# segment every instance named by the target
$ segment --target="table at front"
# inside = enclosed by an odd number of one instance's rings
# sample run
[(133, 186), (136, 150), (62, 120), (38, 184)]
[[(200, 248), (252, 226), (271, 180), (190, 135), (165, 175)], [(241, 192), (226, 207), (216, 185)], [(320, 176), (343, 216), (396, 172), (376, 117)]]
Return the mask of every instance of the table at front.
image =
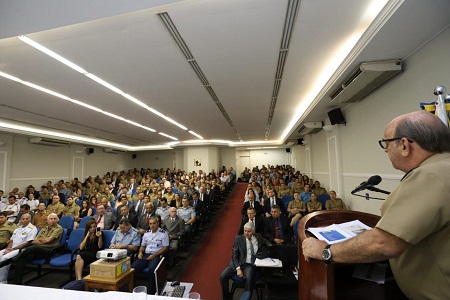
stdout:
[(128, 283), (128, 292), (132, 292), (134, 285), (134, 277), (133, 275), (135, 270), (132, 268), (115, 279), (109, 278), (94, 277), (90, 275), (83, 278), (85, 282), (85, 290), (89, 292), (91, 288), (96, 288), (106, 290), (115, 291), (119, 291), (119, 288)]

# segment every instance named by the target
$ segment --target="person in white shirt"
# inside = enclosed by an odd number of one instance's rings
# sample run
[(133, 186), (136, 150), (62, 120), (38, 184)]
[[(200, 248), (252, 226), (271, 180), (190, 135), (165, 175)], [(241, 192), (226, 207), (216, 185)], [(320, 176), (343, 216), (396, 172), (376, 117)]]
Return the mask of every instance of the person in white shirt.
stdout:
[(2, 190), (0, 190), (0, 211), (2, 211), (4, 207), (8, 204), (8, 198), (4, 196), (4, 191)]
[[(36, 236), (37, 234), (37, 228), (29, 222), (32, 220), (30, 214), (23, 214), (20, 220), (20, 224), (21, 226), (16, 229), (8, 242), (6, 249), (0, 251), (0, 262), (10, 259), (16, 256), (22, 248), (29, 246)], [(0, 283), (7, 283), (8, 274), (9, 272), (10, 264), (0, 267)]]
[(16, 197), (18, 205), (21, 206), (19, 205), (25, 204), (28, 199), (25, 196), (24, 192), (18, 192), (18, 196)]
[(7, 216), (8, 221), (13, 222), (14, 222), (20, 210), (20, 206), (18, 204), (15, 196), (12, 195), (8, 197), (9, 204), (5, 206), (2, 210), (2, 211), (7, 213), (8, 217)]
[(30, 211), (32, 211), (33, 212), (38, 210), (39, 200), (35, 199), (33, 192), (28, 195), (28, 199), (22, 204), (28, 204), (30, 207)]

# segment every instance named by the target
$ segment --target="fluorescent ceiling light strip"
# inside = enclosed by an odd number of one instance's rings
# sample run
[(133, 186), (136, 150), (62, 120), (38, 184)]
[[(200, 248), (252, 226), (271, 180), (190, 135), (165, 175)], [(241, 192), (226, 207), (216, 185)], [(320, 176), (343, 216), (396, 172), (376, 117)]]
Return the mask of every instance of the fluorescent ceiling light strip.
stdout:
[(52, 51), (36, 42), (25, 36), (22, 35), (18, 37), (18, 38), (29, 45), (44, 53), (57, 60), (71, 68), (83, 74), (87, 73), (87, 71), (75, 64), (61, 56)]
[(121, 95), (124, 93), (124, 92), (110, 84), (97, 76), (91, 73), (86, 73), (85, 75), (89, 78), (96, 82), (113, 91)]
[(138, 105), (159, 116), (160, 117), (184, 130), (188, 128), (182, 125), (170, 118), (150, 107), (141, 101), (123, 92), (123, 91), (107, 82), (99, 77), (89, 72), (73, 63), (61, 56), (52, 51), (29, 38), (25, 36), (19, 36), (18, 38), (31, 46), (55, 59), (75, 70), (83, 74), (92, 80), (115, 92), (120, 95)]
[(0, 75), (11, 80), (16, 81), (25, 85), (46, 93), (50, 94), (59, 98), (69, 101), (74, 104), (82, 106), (91, 110), (96, 111), (122, 121), (124, 121), (135, 126), (145, 129), (152, 132), (156, 132), (156, 130), (142, 125), (106, 111), (101, 110), (101, 109), (83, 102), (75, 99), (72, 99), (66, 96), (45, 88), (40, 86), (20, 79), (0, 71)]
[(125, 118), (119, 116), (109, 112), (103, 111), (102, 112), (102, 113), (109, 116), (117, 119), (123, 121), (125, 121)]
[(85, 103), (74, 99), (70, 99), (69, 101), (77, 105), (82, 106), (89, 109), (102, 113), (104, 112), (100, 109), (96, 107)]
[(6, 73), (0, 71), (0, 76), (2, 76), (3, 77), (11, 80), (14, 81), (21, 83), (23, 82), (22, 80), (16, 77), (10, 75)]
[(184, 130), (189, 130), (186, 127), (178, 123), (172, 119), (168, 117), (156, 110), (148, 106), (146, 106), (147, 110), (148, 110), (153, 113), (159, 116), (169, 122), (179, 127)]
[(194, 132), (190, 130), (188, 132), (193, 135), (199, 138), (199, 139), (203, 139), (203, 137)]
[(178, 140), (178, 139), (174, 137), (164, 133), (161, 132), (157, 133), (163, 136), (167, 137), (174, 140)]
[(212, 143), (220, 143), (227, 144), (231, 143), (231, 141), (221, 140), (211, 140)]
[(141, 128), (145, 129), (152, 132), (156, 132), (157, 131), (153, 129), (146, 126), (141, 125)]
[(140, 146), (130, 147), (130, 151), (134, 151), (151, 150), (156, 150), (173, 149), (170, 145), (157, 145), (155, 146)]
[(21, 81), (21, 83), (28, 86), (43, 92), (57, 97), (66, 100), (70, 100), (68, 101), (72, 100), (68, 97), (53, 91), (40, 86), (26, 81)]
[(282, 141), (278, 140), (265, 140), (263, 141), (258, 141), (240, 142), (232, 142), (228, 144), (231, 146), (242, 146), (251, 145), (255, 145), (276, 144), (282, 144)]
[(121, 95), (126, 98), (138, 105), (146, 109), (149, 107), (146, 104), (139, 100), (135, 98), (128, 94), (124, 93), (121, 94)]
[(258, 150), (273, 149), (279, 149), (279, 147), (251, 147), (249, 148), (245, 148), (248, 150)]
[(25, 132), (36, 134), (40, 134), (55, 137), (84, 142), (93, 144), (97, 144), (107, 146), (111, 146), (116, 148), (127, 149), (128, 151), (129, 147), (128, 146), (121, 144), (114, 143), (96, 139), (88, 138), (80, 136), (73, 135), (57, 132), (45, 130), (19, 125), (11, 124), (3, 122), (0, 122), (0, 127), (3, 128), (15, 130)]

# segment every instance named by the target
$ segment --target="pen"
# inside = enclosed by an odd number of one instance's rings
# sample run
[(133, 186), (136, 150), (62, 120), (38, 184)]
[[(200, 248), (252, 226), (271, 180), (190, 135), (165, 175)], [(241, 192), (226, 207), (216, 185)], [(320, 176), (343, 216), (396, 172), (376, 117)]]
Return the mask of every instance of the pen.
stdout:
[(275, 263), (275, 261), (271, 258), (269, 259), (273, 260), (271, 261)]

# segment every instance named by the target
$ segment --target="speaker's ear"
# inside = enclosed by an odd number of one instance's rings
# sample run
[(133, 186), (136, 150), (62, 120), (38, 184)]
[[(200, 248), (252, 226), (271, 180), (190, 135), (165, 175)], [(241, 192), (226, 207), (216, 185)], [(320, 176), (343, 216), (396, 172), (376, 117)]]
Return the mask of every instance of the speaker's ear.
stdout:
[(331, 125), (340, 124), (346, 124), (346, 121), (340, 108), (336, 108), (328, 112), (328, 116), (330, 120)]

